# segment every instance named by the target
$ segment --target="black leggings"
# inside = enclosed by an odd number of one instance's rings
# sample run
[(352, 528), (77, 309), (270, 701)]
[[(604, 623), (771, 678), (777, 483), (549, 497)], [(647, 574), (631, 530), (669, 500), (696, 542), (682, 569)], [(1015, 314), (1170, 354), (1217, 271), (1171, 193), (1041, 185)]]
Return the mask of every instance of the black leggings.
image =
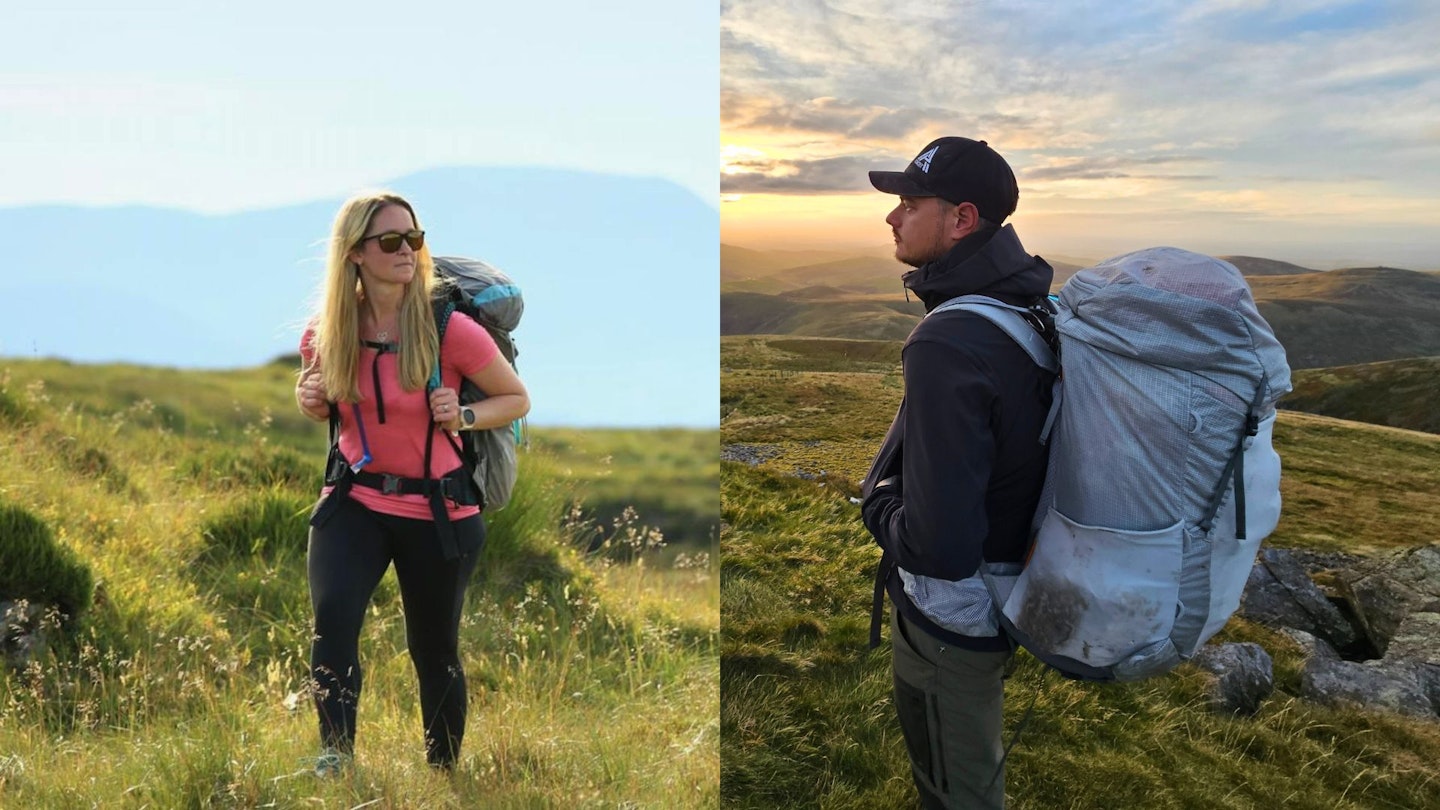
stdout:
[(363, 679), (358, 658), (358, 641), (363, 618), (373, 591), (393, 559), (403, 601), (408, 649), (419, 680), (427, 762), (448, 768), (458, 756), (466, 715), (466, 684), (457, 649), (459, 623), (466, 585), (476, 564), (486, 528), (479, 514), (453, 524), (460, 538), (481, 538), (460, 546), (477, 549), (454, 560), (444, 560), (432, 521), (398, 517), (372, 511), (347, 497), (322, 527), (310, 530), (307, 568), (315, 621), (311, 657), (312, 676), (322, 744), (348, 752), (353, 750), (357, 707)]

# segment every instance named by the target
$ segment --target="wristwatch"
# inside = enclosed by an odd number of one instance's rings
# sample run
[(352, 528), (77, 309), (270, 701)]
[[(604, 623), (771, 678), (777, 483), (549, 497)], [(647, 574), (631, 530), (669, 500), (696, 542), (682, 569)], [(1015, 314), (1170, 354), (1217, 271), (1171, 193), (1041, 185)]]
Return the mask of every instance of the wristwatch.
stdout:
[(473, 410), (468, 406), (462, 406), (460, 410), (462, 422), (462, 429), (471, 429), (475, 423), (475, 415)]

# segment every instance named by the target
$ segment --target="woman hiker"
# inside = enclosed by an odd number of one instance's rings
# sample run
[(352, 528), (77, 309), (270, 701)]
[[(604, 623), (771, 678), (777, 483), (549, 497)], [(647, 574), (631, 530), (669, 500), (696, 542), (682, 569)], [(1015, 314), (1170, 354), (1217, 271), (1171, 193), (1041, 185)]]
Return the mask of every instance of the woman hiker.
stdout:
[[(477, 497), (464, 464), (443, 431), (479, 430), (505, 425), (529, 412), (528, 392), (484, 328), (462, 313), (451, 314), (440, 346), (431, 296), (438, 282), (414, 208), (397, 194), (379, 193), (348, 199), (335, 217), (319, 308), (301, 339), (302, 370), (296, 392), (299, 408), (314, 421), (332, 421), (332, 446), (323, 493), (311, 522), (307, 566), (314, 620), (311, 667), (322, 749), (315, 770), (321, 776), (336, 774), (352, 758), (362, 677), (357, 648), (361, 625), (372, 592), (393, 561), (402, 597), (408, 647), (419, 681), (427, 762), (449, 770), (458, 757), (466, 716), (466, 685), (456, 642), (465, 590), (486, 536)], [(457, 393), (464, 376), (487, 394), (482, 401), (461, 407)], [(439, 386), (429, 386), (438, 354)]]

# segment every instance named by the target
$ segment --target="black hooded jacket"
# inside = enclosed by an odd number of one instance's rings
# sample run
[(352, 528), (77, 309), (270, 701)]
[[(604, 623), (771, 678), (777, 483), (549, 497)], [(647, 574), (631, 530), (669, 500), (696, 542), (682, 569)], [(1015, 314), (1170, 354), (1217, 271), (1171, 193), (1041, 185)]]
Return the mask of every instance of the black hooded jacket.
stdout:
[[(940, 639), (972, 649), (1005, 649), (1004, 637), (980, 638), (961, 636), (932, 623), (906, 598), (896, 565), (916, 575), (953, 581), (975, 575), (982, 559), (992, 562), (1022, 561), (1028, 547), (1030, 527), (1046, 472), (1047, 448), (1038, 439), (1051, 404), (1054, 375), (1040, 369), (1018, 345), (997, 326), (973, 312), (947, 311), (920, 321), (901, 350), (906, 394), (864, 483), (863, 520), (884, 552), (877, 580), (876, 620), (871, 639), (878, 644), (879, 596), (882, 583), (905, 618)], [(905, 274), (903, 284), (921, 298), (927, 313), (951, 298), (966, 294), (981, 294), (1025, 307), (1048, 294), (1054, 271), (1042, 258), (1026, 254), (1011, 225), (972, 234), (959, 242), (943, 258)]]

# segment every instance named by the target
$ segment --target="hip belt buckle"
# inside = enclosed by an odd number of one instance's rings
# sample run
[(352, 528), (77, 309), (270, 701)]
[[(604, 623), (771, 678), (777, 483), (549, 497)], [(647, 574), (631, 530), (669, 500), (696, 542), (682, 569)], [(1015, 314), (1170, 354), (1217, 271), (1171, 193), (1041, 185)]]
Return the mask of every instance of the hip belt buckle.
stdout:
[(390, 474), (382, 474), (382, 485), (381, 489), (382, 493), (388, 495), (401, 493), (401, 477)]

